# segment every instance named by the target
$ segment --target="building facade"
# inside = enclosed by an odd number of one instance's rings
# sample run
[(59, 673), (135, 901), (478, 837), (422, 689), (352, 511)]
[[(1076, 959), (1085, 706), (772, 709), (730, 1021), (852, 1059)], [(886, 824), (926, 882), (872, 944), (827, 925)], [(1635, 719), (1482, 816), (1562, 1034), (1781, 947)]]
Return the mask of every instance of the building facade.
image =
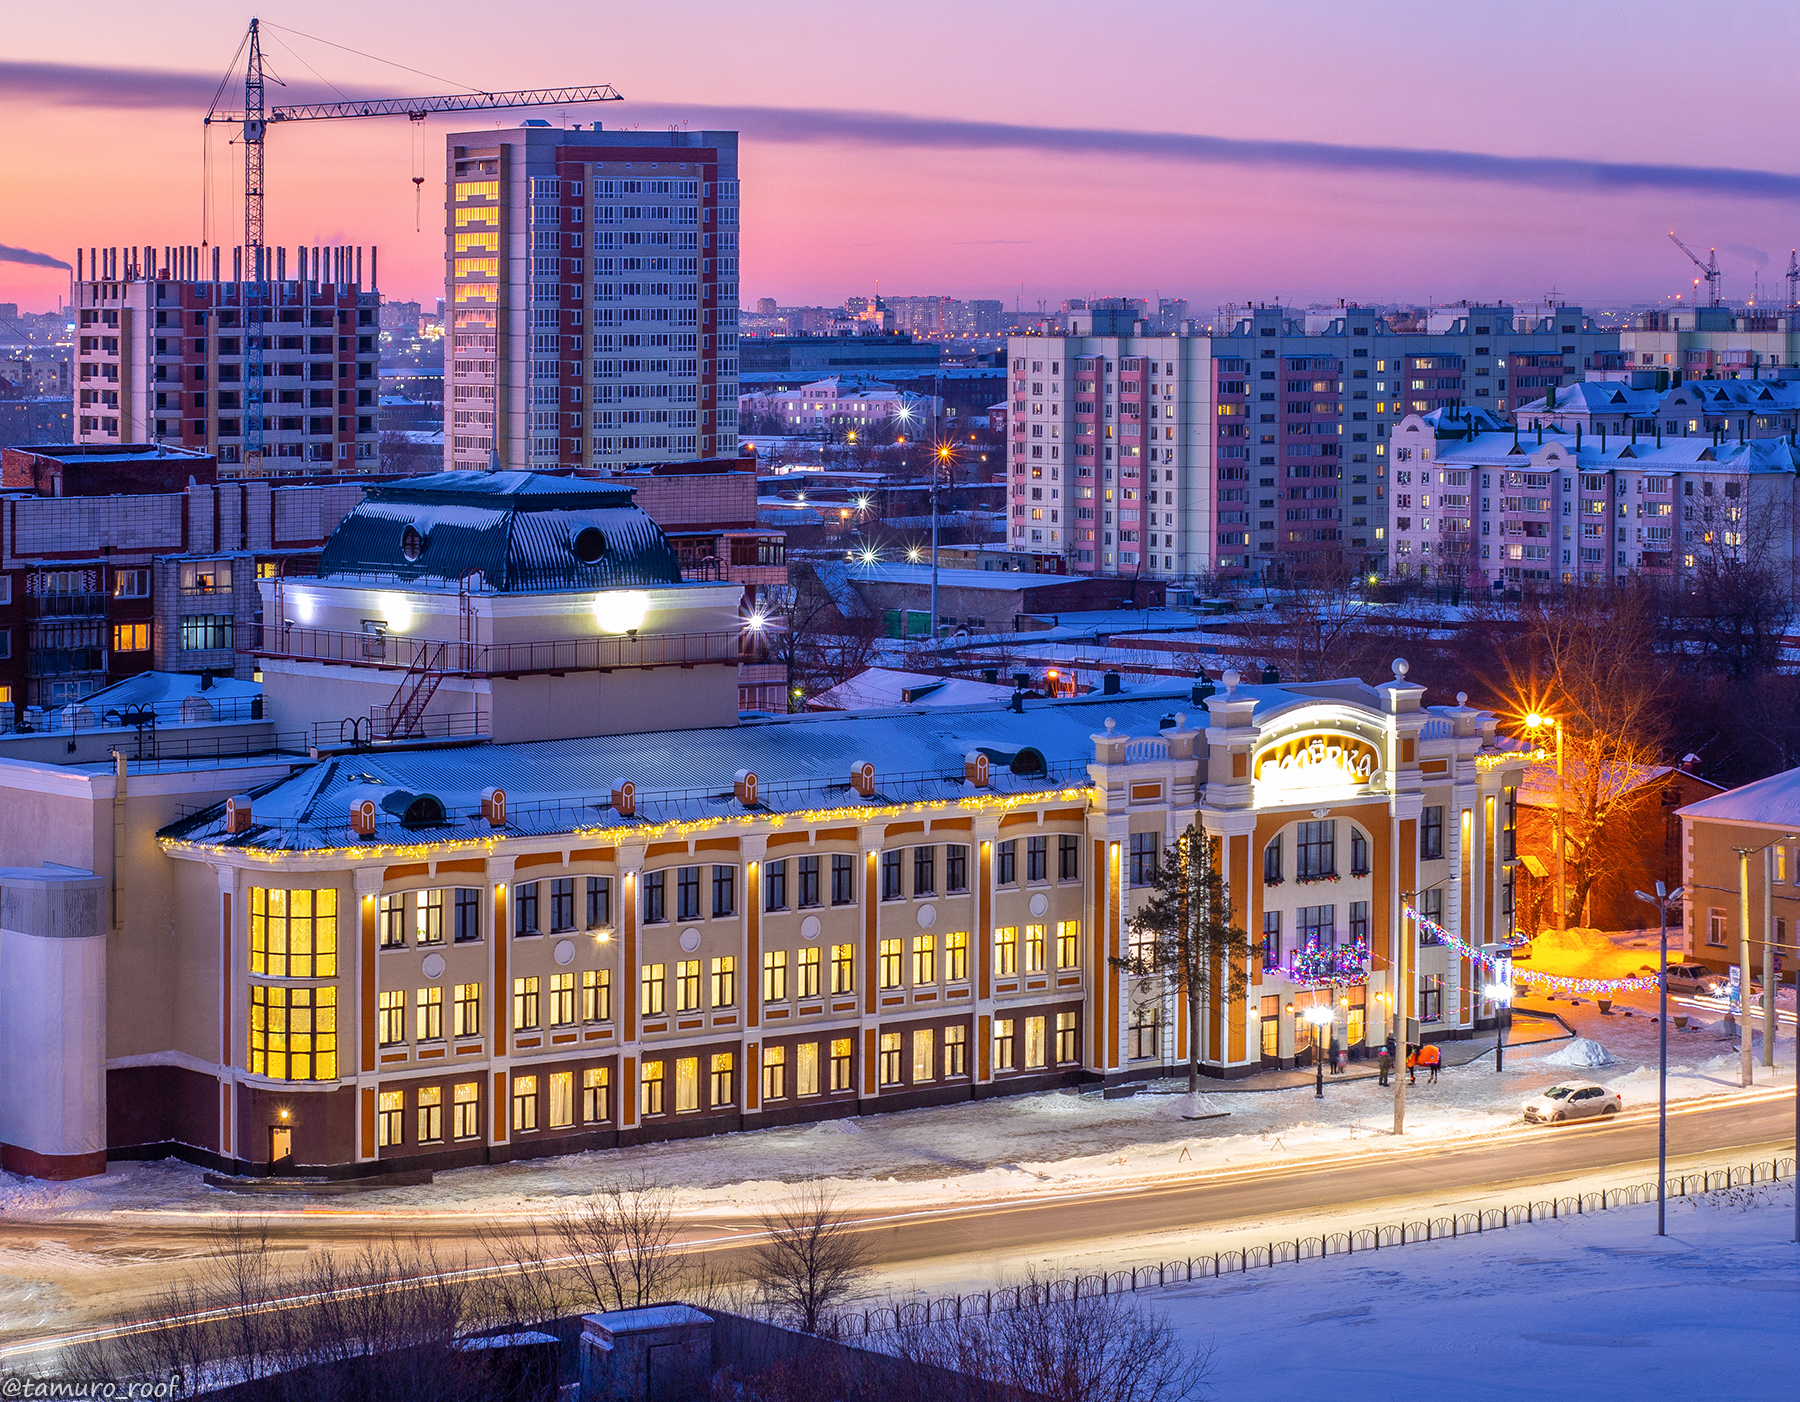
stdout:
[(1067, 315), (1068, 335), (1015, 337), (1010, 344), (1010, 546), (1022, 550), (1061, 549), (1076, 571), (1279, 578), (1310, 567), (1359, 572), (1383, 567), (1387, 553), (1387, 438), (1403, 417), (1464, 406), (1501, 414), (1579, 375), (1593, 358), (1617, 350), (1618, 333), (1599, 331), (1578, 307), (1525, 318), (1506, 306), (1459, 308), (1441, 331), (1394, 333), (1372, 309), (1346, 308), (1315, 330), (1283, 308), (1250, 308), (1226, 334), (1156, 336), (1128, 310), (1099, 306)]
[(1681, 882), (1685, 891), (1683, 919), (1687, 959), (1706, 964), (1723, 977), (1746, 964), (1753, 984), (1793, 983), (1797, 974), (1793, 932), (1800, 929), (1800, 845), (1793, 836), (1800, 827), (1800, 770), (1789, 770), (1681, 807)]
[[(291, 279), (286, 247), (255, 250), (261, 261), (236, 247), (226, 268), (222, 249), (93, 248), (79, 253), (73, 312), (76, 320), (75, 443), (116, 446), (159, 442), (214, 454), (223, 476), (292, 476), (368, 472), (377, 456), (378, 293), (374, 249), (364, 284), (363, 248), (295, 247)], [(260, 361), (253, 340), (262, 340)]]
[(676, 132), (656, 136), (528, 122), (513, 130), (453, 134), (448, 139), (446, 253), (448, 413), (444, 467), (600, 468), (734, 454), (737, 444), (739, 198), (736, 132)]
[(1185, 1002), (1168, 983), (1120, 972), (1159, 859), (1191, 824), (1213, 835), (1249, 945), (1196, 1028), (1207, 1074), (1227, 1077), (1310, 1058), (1305, 1008), (1334, 1008), (1333, 1046), (1378, 1048), (1398, 1006), (1415, 1037), (1463, 1036), (1491, 1015), (1456, 948), (1417, 941), (1413, 909), (1472, 946), (1509, 933), (1518, 755), (1498, 743), (1492, 717), (1466, 708), (1427, 708), (1399, 662), (1392, 681), (1155, 690), (1026, 705), (783, 717), (732, 725), (736, 660), (754, 640), (733, 586), (683, 583), (670, 546), (620, 490), (450, 476), (388, 488), (346, 517), (304, 588), (264, 583), (266, 723), (411, 705), (421, 673), (442, 674), (418, 711), (485, 709), (493, 741), (347, 745), (181, 765), (0, 762), (9, 923), (0, 932), (0, 1141), (9, 1171), (75, 1177), (118, 1159), (169, 1154), (255, 1172), (290, 1163), (338, 1173), (490, 1161), (1168, 1072), (1186, 1058)]

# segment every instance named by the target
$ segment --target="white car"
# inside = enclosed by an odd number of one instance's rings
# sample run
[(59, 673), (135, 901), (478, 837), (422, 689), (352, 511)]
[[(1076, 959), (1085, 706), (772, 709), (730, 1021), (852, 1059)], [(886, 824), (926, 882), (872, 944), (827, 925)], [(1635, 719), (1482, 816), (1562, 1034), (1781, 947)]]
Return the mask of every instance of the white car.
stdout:
[(1523, 1114), (1527, 1123), (1560, 1123), (1574, 1119), (1614, 1115), (1622, 1111), (1622, 1095), (1597, 1083), (1585, 1081), (1568, 1081), (1553, 1085), (1540, 1092), (1524, 1105)]

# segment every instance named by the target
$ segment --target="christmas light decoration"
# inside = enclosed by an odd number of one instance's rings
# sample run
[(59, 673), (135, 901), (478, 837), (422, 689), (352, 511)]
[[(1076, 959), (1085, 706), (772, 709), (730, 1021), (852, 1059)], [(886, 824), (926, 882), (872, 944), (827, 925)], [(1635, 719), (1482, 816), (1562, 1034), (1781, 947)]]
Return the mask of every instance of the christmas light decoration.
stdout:
[(1329, 986), (1361, 984), (1367, 979), (1366, 950), (1353, 946), (1322, 950), (1316, 941), (1310, 941), (1307, 948), (1294, 954), (1288, 973), (1289, 980), (1306, 989), (1316, 989)]
[[(1548, 974), (1543, 972), (1514, 970), (1514, 978), (1526, 977), (1534, 984), (1543, 984), (1555, 990), (1598, 997), (1620, 990), (1655, 991), (1660, 983), (1656, 976), (1640, 976), (1612, 979), (1598, 979)], [(1405, 913), (1413, 918), (1421, 928), (1458, 952), (1461, 956), (1490, 969), (1497, 969), (1502, 962), (1501, 956), (1488, 954), (1470, 945), (1435, 922), (1423, 916), (1411, 906), (1405, 906)]]

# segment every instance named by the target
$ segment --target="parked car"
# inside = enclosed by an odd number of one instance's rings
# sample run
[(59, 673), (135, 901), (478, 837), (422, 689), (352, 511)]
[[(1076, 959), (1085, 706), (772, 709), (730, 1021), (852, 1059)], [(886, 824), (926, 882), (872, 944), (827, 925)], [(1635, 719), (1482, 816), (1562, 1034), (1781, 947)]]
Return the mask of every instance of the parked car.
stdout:
[(1622, 1110), (1622, 1095), (1595, 1082), (1571, 1081), (1553, 1085), (1540, 1092), (1523, 1106), (1526, 1123), (1548, 1122), (1553, 1124), (1581, 1118), (1615, 1115)]
[(1668, 968), (1668, 988), (1671, 993), (1683, 992), (1702, 993), (1710, 990), (1710, 985), (1719, 978), (1715, 971), (1703, 964), (1695, 962), (1672, 963)]

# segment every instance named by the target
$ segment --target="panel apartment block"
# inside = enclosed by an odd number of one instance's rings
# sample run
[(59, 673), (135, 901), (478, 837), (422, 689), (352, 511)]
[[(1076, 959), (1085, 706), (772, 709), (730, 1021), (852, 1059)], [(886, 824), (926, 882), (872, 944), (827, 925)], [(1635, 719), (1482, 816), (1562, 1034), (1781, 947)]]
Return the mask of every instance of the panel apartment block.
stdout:
[(449, 313), (447, 468), (600, 468), (733, 455), (737, 446), (738, 194), (735, 132), (616, 132), (528, 123), (514, 130), (450, 135), (447, 155), (446, 300)]

